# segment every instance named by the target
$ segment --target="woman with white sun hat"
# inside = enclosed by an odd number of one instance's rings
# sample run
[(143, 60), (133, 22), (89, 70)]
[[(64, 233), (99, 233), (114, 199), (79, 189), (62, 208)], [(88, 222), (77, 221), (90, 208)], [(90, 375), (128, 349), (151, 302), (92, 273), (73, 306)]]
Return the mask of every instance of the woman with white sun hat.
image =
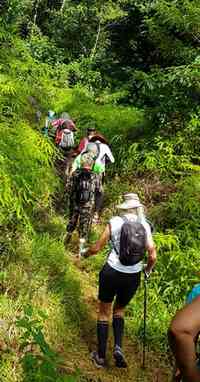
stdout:
[(154, 266), (156, 261), (156, 251), (151, 232), (150, 226), (146, 220), (143, 211), (144, 206), (140, 201), (138, 195), (134, 193), (125, 193), (124, 200), (121, 204), (117, 205), (117, 209), (121, 212), (116, 216), (112, 217), (106, 227), (99, 240), (86, 251), (82, 256), (87, 257), (97, 254), (110, 240), (111, 250), (108, 255), (107, 260), (99, 274), (99, 310), (97, 324), (97, 328), (98, 350), (92, 353), (92, 359), (97, 367), (106, 367), (106, 348), (108, 335), (109, 319), (113, 301), (115, 300), (113, 307), (113, 317), (112, 322), (114, 338), (114, 347), (113, 354), (115, 361), (117, 367), (128, 367), (122, 349), (122, 342), (124, 327), (124, 311), (126, 306), (130, 301), (136, 292), (140, 284), (141, 272), (143, 268), (143, 258), (146, 249), (148, 254), (145, 272), (150, 273)]

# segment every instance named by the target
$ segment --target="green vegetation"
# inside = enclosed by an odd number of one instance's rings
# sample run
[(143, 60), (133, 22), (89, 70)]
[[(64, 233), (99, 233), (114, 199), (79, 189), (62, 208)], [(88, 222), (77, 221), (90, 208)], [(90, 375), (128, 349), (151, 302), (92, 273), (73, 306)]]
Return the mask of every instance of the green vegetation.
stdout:
[[(19, 381), (55, 381), (59, 382), (86, 381), (89, 367), (85, 360), (86, 370), (80, 373), (79, 352), (86, 361), (89, 349), (81, 336), (85, 324), (89, 319), (90, 308), (84, 303), (83, 288), (85, 281), (70, 260), (71, 252), (66, 252), (63, 245), (66, 211), (56, 212), (55, 207), (63, 197), (63, 184), (56, 174), (54, 163), (59, 154), (50, 140), (40, 133), (47, 110), (52, 109), (59, 113), (66, 110), (73, 116), (79, 129), (77, 141), (88, 125), (94, 125), (107, 136), (116, 159), (115, 165), (108, 168), (104, 222), (113, 214), (115, 205), (124, 191), (136, 191), (147, 206), (148, 212), (156, 227), (155, 239), (158, 250), (158, 262), (149, 284), (148, 339), (149, 349), (157, 351), (156, 356), (160, 359), (167, 349), (166, 331), (171, 316), (184, 302), (186, 293), (199, 281), (198, 264), (200, 241), (199, 227), (200, 215), (200, 124), (199, 120), (200, 78), (200, 33), (199, 24), (200, 6), (198, 0), (166, 1), (126, 0), (36, 1), (3, 0), (0, 5), (0, 129), (1, 135), (0, 158), (0, 338), (1, 359), (0, 370), (2, 382)], [(127, 311), (128, 335), (141, 343), (143, 292), (142, 286)], [(106, 251), (95, 258), (85, 260), (82, 266), (91, 277), (91, 282), (86, 284), (89, 296), (92, 287), (96, 285), (97, 275), (105, 257)], [(42, 111), (42, 121), (38, 124), (35, 119), (36, 110)], [(98, 231), (91, 234), (91, 242), (98, 236)], [(94, 331), (93, 322), (88, 330)]]

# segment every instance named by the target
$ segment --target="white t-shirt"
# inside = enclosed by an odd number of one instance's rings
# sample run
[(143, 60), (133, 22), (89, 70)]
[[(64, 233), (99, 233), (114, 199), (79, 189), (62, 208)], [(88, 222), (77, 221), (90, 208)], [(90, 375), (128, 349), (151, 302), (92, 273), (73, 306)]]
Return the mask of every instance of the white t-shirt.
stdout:
[[(95, 163), (93, 171), (98, 174), (101, 174), (105, 172), (106, 156), (107, 156), (109, 160), (113, 163), (115, 161), (111, 151), (108, 145), (100, 142), (101, 141), (96, 141), (98, 145), (99, 151), (97, 158), (95, 161)], [(87, 144), (84, 149), (81, 152), (76, 158), (73, 163), (72, 168), (73, 173), (77, 168), (80, 168), (80, 161), (82, 153), (85, 153), (83, 152), (87, 151)]]
[[(120, 263), (119, 256), (113, 247), (108, 257), (107, 263), (114, 269), (120, 272), (127, 273), (137, 273), (141, 271), (143, 267), (143, 262), (141, 261), (135, 265), (127, 266), (124, 265)], [(121, 216), (116, 216), (112, 218), (111, 218), (110, 222), (112, 240), (114, 241), (114, 244), (117, 249), (117, 252), (120, 247), (120, 238), (121, 228), (124, 222), (124, 221)], [(145, 217), (144, 220), (141, 222), (145, 229), (147, 235), (147, 239), (146, 246), (153, 246), (153, 240), (151, 232), (151, 229), (149, 225), (145, 220)], [(139, 218), (135, 215), (126, 213), (125, 216), (128, 220), (137, 221), (138, 219)], [(111, 244), (112, 245), (112, 241)]]
[(106, 157), (111, 161), (109, 162), (114, 163), (115, 160), (111, 151), (108, 145), (100, 142), (101, 141), (97, 141), (97, 142), (99, 146), (99, 154), (96, 160), (96, 164), (99, 164), (104, 166), (105, 169)]

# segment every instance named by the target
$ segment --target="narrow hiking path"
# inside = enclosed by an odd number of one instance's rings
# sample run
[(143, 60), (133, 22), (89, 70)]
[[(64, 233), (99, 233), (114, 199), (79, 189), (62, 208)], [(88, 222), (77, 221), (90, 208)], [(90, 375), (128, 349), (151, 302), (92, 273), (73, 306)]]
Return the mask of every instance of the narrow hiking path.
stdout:
[[(79, 241), (77, 232), (74, 232), (72, 240), (67, 249), (66, 255), (69, 260), (73, 270), (74, 277), (79, 281), (81, 288), (81, 294), (80, 298), (86, 310), (84, 314), (80, 319), (79, 325), (80, 329), (78, 345), (73, 346), (69, 349), (61, 349), (62, 356), (64, 357), (66, 368), (70, 373), (75, 373), (80, 370), (81, 381), (88, 382), (119, 382), (123, 381), (146, 382), (171, 382), (171, 367), (168, 363), (168, 359), (163, 359), (163, 354), (152, 352), (150, 346), (146, 348), (146, 367), (144, 371), (142, 368), (142, 352), (143, 348), (142, 343), (136, 340), (132, 340), (125, 332), (123, 346), (128, 365), (128, 369), (120, 369), (116, 368), (112, 356), (113, 343), (111, 322), (110, 329), (107, 354), (108, 366), (106, 369), (97, 369), (90, 359), (90, 352), (96, 349), (96, 317), (98, 305), (97, 298), (97, 273), (105, 259), (100, 255), (98, 260), (90, 258), (89, 262), (85, 259), (77, 260), (76, 255), (78, 252), (78, 243)], [(104, 209), (101, 225), (92, 226), (91, 242), (95, 241), (102, 231), (108, 219), (108, 215), (112, 214), (107, 205)], [(64, 192), (62, 203), (55, 203), (56, 210), (62, 217), (66, 211), (63, 209), (66, 200), (66, 196)], [(141, 319), (143, 319), (143, 312), (141, 312)]]
[(166, 366), (162, 365), (163, 361), (159, 359), (159, 355), (151, 352), (148, 352), (146, 359), (146, 369), (142, 370), (141, 366), (142, 356), (142, 344), (131, 341), (126, 335), (124, 339), (124, 349), (129, 367), (126, 369), (117, 369), (112, 358), (112, 329), (110, 324), (110, 334), (108, 346), (108, 367), (105, 369), (98, 369), (95, 367), (90, 359), (90, 352), (96, 348), (96, 323), (97, 301), (97, 288), (95, 278), (87, 269), (84, 260), (80, 261), (75, 258), (73, 251), (69, 255), (75, 277), (79, 280), (81, 287), (82, 294), (81, 298), (86, 309), (86, 313), (85, 317), (80, 323), (80, 344), (79, 349), (69, 349), (63, 350), (62, 354), (64, 357), (67, 369), (73, 371), (80, 370), (83, 377), (83, 381), (98, 382), (119, 382), (123, 381), (146, 382), (170, 382), (170, 370), (166, 370)]

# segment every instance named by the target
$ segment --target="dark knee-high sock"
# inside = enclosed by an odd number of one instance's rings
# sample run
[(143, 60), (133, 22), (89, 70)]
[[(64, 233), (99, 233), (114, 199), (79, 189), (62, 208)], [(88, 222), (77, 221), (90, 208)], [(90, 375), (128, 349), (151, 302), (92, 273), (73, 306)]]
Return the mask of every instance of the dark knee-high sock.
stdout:
[(122, 347), (122, 341), (124, 330), (124, 318), (115, 316), (117, 317), (113, 317), (113, 323), (112, 321), (113, 328), (114, 340), (114, 344), (120, 346), (118, 347)]
[(106, 354), (107, 341), (108, 337), (108, 330), (109, 326), (107, 321), (98, 321), (97, 324), (97, 330), (98, 348), (98, 354), (100, 358), (105, 358)]

